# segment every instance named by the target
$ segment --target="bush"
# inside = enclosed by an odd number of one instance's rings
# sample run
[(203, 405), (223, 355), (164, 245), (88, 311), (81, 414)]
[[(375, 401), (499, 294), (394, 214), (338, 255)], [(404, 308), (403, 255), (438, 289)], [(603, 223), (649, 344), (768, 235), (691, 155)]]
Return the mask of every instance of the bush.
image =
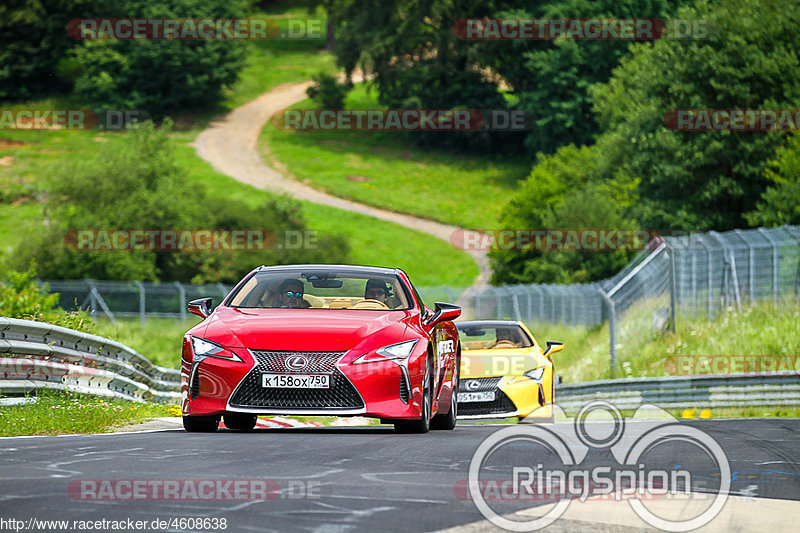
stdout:
[(20, 244), (9, 260), (14, 265), (26, 265), (33, 258), (38, 264), (39, 276), (46, 279), (74, 279), (87, 278), (115, 280), (176, 281), (199, 283), (214, 282), (236, 282), (256, 265), (306, 262), (347, 262), (348, 245), (341, 236), (318, 238), (316, 249), (274, 249), (250, 251), (134, 250), (80, 249), (76, 240), (78, 230), (270, 230), (280, 237), (287, 232), (301, 232), (306, 229), (297, 204), (281, 198), (253, 207), (229, 200), (208, 197), (205, 191), (191, 182), (184, 169), (176, 164), (174, 150), (168, 134), (168, 120), (164, 128), (156, 129), (151, 121), (139, 124), (123, 135), (130, 136), (124, 144), (105, 144), (96, 158), (58, 169), (50, 176), (45, 209), (51, 219), (43, 230)]
[(46, 283), (42, 288), (36, 281), (36, 264), (32, 262), (26, 271), (11, 271), (7, 272), (8, 282), (0, 282), (0, 316), (40, 321), (85, 332), (94, 333), (94, 326), (88, 314), (82, 311), (69, 312), (56, 308), (58, 300), (58, 293), (50, 294)]
[(312, 78), (315, 84), (307, 89), (307, 95), (318, 104), (321, 108), (328, 109), (343, 109), (345, 99), (352, 86), (350, 83), (339, 83), (336, 77), (326, 73), (322, 72)]

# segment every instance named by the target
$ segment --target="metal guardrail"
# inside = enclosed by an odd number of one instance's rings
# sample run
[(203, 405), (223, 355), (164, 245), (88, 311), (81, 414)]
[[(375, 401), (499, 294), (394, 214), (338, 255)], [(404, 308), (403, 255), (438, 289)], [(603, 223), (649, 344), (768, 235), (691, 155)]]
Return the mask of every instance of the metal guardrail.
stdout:
[(800, 374), (790, 371), (783, 371), (770, 374), (713, 375), (653, 377), (606, 380), (556, 386), (556, 404), (568, 410), (578, 410), (584, 405), (594, 400), (603, 400), (611, 403), (621, 409), (634, 409), (643, 404), (652, 404), (662, 408), (718, 408), (733, 407), (800, 406)]
[(41, 322), (0, 317), (0, 354), (10, 354), (6, 357), (0, 357), (0, 393), (8, 395), (27, 393), (40, 388), (67, 390), (89, 394), (121, 398), (137, 401), (174, 402), (180, 400), (180, 371), (155, 366), (145, 357), (129, 347), (109, 339)]

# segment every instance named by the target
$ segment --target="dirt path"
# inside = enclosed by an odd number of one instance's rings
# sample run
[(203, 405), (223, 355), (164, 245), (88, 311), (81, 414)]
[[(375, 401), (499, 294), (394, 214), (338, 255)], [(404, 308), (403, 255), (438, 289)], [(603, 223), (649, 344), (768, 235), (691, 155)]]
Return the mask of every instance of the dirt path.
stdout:
[[(241, 182), (266, 190), (287, 194), (295, 198), (363, 214), (430, 234), (448, 242), (452, 233), (460, 228), (413, 216), (376, 208), (326, 194), (294, 180), (264, 163), (257, 150), (257, 139), (264, 125), (273, 114), (306, 98), (306, 90), (312, 82), (280, 85), (250, 102), (235, 109), (218, 121), (213, 122), (197, 138), (193, 144), (199, 156), (210, 163), (219, 171)], [(490, 272), (486, 253), (482, 251), (470, 252), (479, 265), (480, 273), (475, 282), (474, 287), (487, 286)]]

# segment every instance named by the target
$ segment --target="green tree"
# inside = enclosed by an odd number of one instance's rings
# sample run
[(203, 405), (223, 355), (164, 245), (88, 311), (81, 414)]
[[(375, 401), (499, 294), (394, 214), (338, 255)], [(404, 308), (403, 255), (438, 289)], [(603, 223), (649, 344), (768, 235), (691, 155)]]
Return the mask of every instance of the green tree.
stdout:
[[(80, 74), (75, 81), (75, 95), (92, 105), (105, 108), (142, 109), (157, 117), (173, 114), (176, 110), (209, 106), (218, 102), (225, 87), (234, 83), (245, 63), (246, 45), (242, 41), (222, 40), (135, 40), (88, 40), (72, 51), (72, 58), (80, 67)], [(246, 0), (164, 0), (157, 2), (146, 0), (124, 0), (105, 16), (131, 17), (152, 19), (173, 18), (233, 18), (246, 16)]]
[[(612, 71), (627, 52), (631, 42), (627, 40), (574, 40), (561, 38), (553, 40), (517, 40), (483, 41), (476, 52), (480, 63), (498, 74), (518, 99), (517, 108), (536, 113), (538, 126), (525, 137), (525, 147), (535, 152), (552, 153), (561, 146), (571, 143), (578, 145), (592, 143), (598, 128), (592, 113), (593, 100), (590, 90), (591, 85), (608, 81)], [(672, 16), (680, 5), (686, 4), (688, 0), (551, 0), (534, 4), (523, 1), (520, 9), (496, 12), (495, 17), (512, 19), (639, 18), (653, 18), (666, 19)]]
[(101, 11), (106, 2), (95, 0), (6, 0), (0, 6), (0, 100), (28, 99), (41, 94), (70, 90), (69, 84), (56, 75), (60, 63), (71, 48), (80, 43), (72, 39), (66, 31), (67, 23), (72, 19), (91, 15), (92, 11)]
[(793, 0), (738, 0), (716, 4), (700, 0), (694, 8), (680, 10), (679, 19), (706, 20), (717, 34), (711, 39), (660, 40), (654, 44), (635, 44), (607, 84), (594, 88), (596, 118), (605, 135), (613, 134), (618, 142), (622, 172), (641, 180), (639, 190), (641, 202), (636, 208), (637, 216), (647, 227), (700, 231), (707, 230), (726, 230), (746, 225), (745, 213), (752, 211), (768, 183), (763, 174), (765, 165), (785, 138), (782, 132), (687, 132), (670, 130), (665, 125), (665, 113), (678, 109), (759, 109), (796, 108), (800, 102), (800, 35), (796, 30), (800, 17), (800, 11)]
[[(338, 63), (350, 74), (357, 67), (374, 76), (373, 83), (377, 86), (381, 103), (389, 107), (400, 108), (451, 109), (457, 108), (480, 109), (503, 109), (507, 107), (506, 99), (497, 91), (497, 82), (481, 71), (476, 52), (483, 43), (460, 40), (452, 28), (459, 18), (488, 16), (500, 5), (506, 6), (508, 2), (471, 0), (402, 0), (394, 3), (377, 0), (337, 0), (331, 5), (330, 16), (336, 28), (336, 54)], [(409, 137), (424, 145), (490, 151), (508, 150), (510, 136), (488, 132), (467, 133), (415, 133)], [(517, 135), (517, 146), (521, 145), (522, 136)]]
[[(613, 143), (605, 144), (606, 139), (590, 147), (564, 146), (551, 156), (540, 155), (529, 177), (525, 180), (506, 206), (501, 222), (504, 229), (525, 230), (571, 230), (590, 229), (613, 230), (617, 229), (636, 230), (640, 225), (630, 215), (631, 208), (637, 201), (636, 189), (637, 181), (615, 172), (618, 153), (614, 151)], [(593, 251), (553, 250), (501, 250), (490, 251), (490, 261), (492, 268), (492, 283), (583, 283), (607, 277), (619, 271), (635, 254), (636, 250)]]
[(785, 224), (800, 225), (800, 134), (796, 131), (789, 137), (787, 144), (779, 149), (775, 158), (765, 170), (764, 175), (772, 184), (762, 195), (756, 209), (745, 216), (753, 226), (777, 226)]

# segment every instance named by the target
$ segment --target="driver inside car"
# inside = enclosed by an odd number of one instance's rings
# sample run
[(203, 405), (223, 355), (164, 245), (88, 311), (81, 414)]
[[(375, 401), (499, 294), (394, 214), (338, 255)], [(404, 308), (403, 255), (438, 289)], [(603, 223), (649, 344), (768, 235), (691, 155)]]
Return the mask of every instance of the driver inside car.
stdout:
[(366, 284), (364, 298), (366, 299), (378, 301), (390, 308), (389, 299), (390, 293), (385, 283), (375, 279), (369, 279)]
[(519, 347), (521, 343), (516, 331), (512, 329), (502, 328), (496, 328), (496, 341), (493, 347), (501, 348), (504, 347)]
[(297, 279), (287, 279), (282, 282), (277, 292), (274, 307), (285, 308), (308, 308), (312, 305), (303, 298), (304, 292), (303, 283)]

